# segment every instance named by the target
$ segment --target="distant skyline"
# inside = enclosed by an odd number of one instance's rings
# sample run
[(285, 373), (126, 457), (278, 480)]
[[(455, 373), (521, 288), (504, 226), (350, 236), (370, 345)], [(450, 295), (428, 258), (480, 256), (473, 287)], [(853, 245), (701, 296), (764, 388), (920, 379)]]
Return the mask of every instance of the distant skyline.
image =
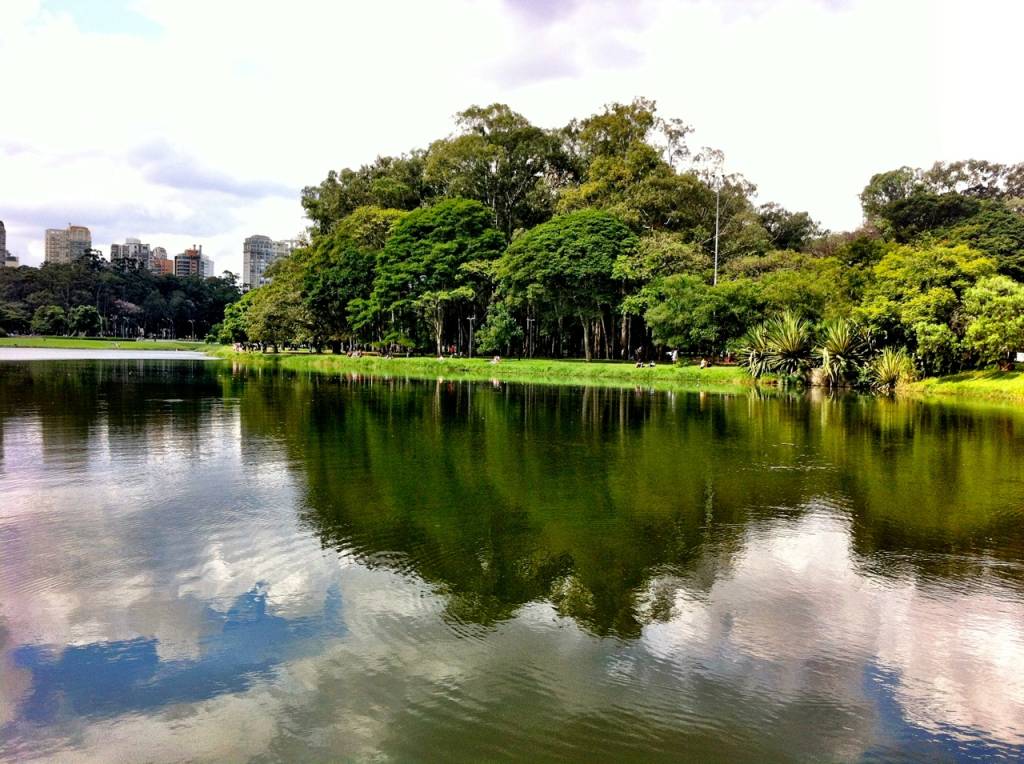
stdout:
[(874, 171), (972, 157), (1008, 162), (1024, 161), (1019, 135), (1024, 109), (1011, 84), (1024, 8), (996, 0), (951, 3), (934, 0), (637, 0), (633, 2), (516, 0), (350, 3), (290, 2), (286, 4), (139, 0), (4, 0), (0, 5), (0, 125), (0, 218), (6, 222), (9, 250), (31, 266), (43, 262), (45, 228), (87, 225), (99, 250), (133, 236), (173, 254), (199, 242), (221, 270), (242, 271), (242, 241), (253, 233), (289, 240), (305, 229), (299, 191), (334, 170), (417, 148), (453, 131), (453, 114), (473, 103), (505, 102), (541, 127), (555, 127), (599, 110), (604, 103), (644, 96), (655, 99), (663, 116), (680, 117), (695, 128), (690, 145), (723, 149), (728, 170), (741, 172), (759, 187), (758, 200), (807, 211), (831, 230), (851, 229), (861, 222), (857, 194)]

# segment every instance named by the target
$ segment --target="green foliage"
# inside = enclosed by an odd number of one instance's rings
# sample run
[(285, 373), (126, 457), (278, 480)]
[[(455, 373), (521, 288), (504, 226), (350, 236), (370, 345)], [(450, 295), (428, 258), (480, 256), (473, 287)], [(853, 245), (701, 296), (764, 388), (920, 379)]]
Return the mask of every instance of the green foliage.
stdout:
[(773, 371), (786, 376), (802, 377), (810, 367), (812, 356), (812, 339), (810, 323), (792, 311), (786, 311), (765, 323), (769, 347), (768, 364)]
[(812, 241), (822, 236), (823, 232), (818, 223), (814, 221), (807, 212), (791, 212), (776, 203), (768, 203), (759, 207), (757, 211), (761, 225), (767, 233), (771, 245), (774, 249), (800, 251), (808, 247)]
[(68, 329), (71, 334), (82, 336), (99, 336), (101, 325), (101, 318), (99, 313), (95, 307), (91, 305), (80, 305), (73, 308), (68, 315)]
[(877, 390), (890, 392), (900, 385), (913, 379), (914, 375), (914, 366), (911, 360), (903, 348), (895, 349), (887, 346), (868, 366), (868, 375), (873, 387)]
[(924, 373), (933, 374), (957, 370), (962, 361), (961, 343), (963, 332), (961, 302), (964, 292), (978, 280), (994, 274), (996, 264), (981, 253), (962, 245), (954, 246), (934, 246), (924, 249), (894, 245), (872, 270), (873, 279), (866, 289), (862, 303), (855, 312), (855, 318), (873, 334), (878, 344), (908, 345)]
[(793, 310), (813, 321), (847, 315), (851, 311), (854, 288), (850, 283), (840, 261), (833, 257), (816, 257), (809, 254), (786, 251), (775, 251), (762, 256), (750, 256), (736, 259), (727, 266), (726, 273), (753, 280), (767, 309), (773, 312)]
[(549, 218), (553, 207), (554, 191), (551, 179), (567, 166), (568, 159), (557, 137), (534, 126), (524, 117), (503, 104), (493, 104), (486, 107), (473, 106), (456, 116), (462, 134), (434, 142), (428, 151), (424, 173), (424, 180), (442, 196), (476, 199), (492, 210), (494, 224), (509, 240), (515, 230), (532, 226)]
[(516, 321), (512, 313), (505, 304), (499, 303), (488, 312), (487, 320), (476, 334), (476, 340), (477, 350), (482, 353), (502, 353), (511, 354), (512, 346), (523, 338), (523, 330)]
[(63, 335), (67, 330), (67, 317), (63, 308), (55, 305), (42, 305), (35, 310), (31, 322), (31, 330), (34, 334), (49, 335)]
[(502, 294), (515, 306), (526, 306), (533, 312), (563, 328), (566, 320), (576, 319), (582, 328), (585, 356), (591, 358), (591, 321), (601, 317), (616, 305), (619, 295), (612, 271), (619, 257), (628, 257), (637, 245), (637, 239), (622, 222), (610, 214), (593, 210), (584, 210), (556, 217), (532, 229), (514, 240), (497, 266), (496, 273)]
[(982, 280), (966, 291), (964, 298), (964, 311), (968, 321), (965, 334), (965, 343), (968, 349), (977, 355), (979, 361), (984, 364), (998, 363), (1007, 365), (1013, 352), (1024, 351), (1024, 286), (1004, 276), (996, 276)]
[(981, 206), (977, 200), (956, 194), (936, 194), (918, 191), (905, 198), (895, 200), (884, 206), (878, 213), (880, 219), (887, 232), (895, 241), (903, 243), (910, 242), (925, 232), (954, 225), (973, 216), (980, 210)]
[[(425, 316), (422, 301), (429, 295), (440, 301), (442, 322), (446, 321), (451, 308), (460, 306), (472, 310), (475, 295), (483, 291), (479, 264), (494, 260), (501, 254), (504, 244), (502, 234), (492, 227), (492, 215), (480, 202), (464, 199), (447, 199), (431, 207), (415, 210), (396, 222), (384, 248), (378, 256), (371, 300), (363, 309), (387, 318), (387, 327), (395, 338), (407, 337), (422, 345), (421, 319)], [(432, 339), (436, 339), (438, 329), (429, 321)]]
[(303, 188), (301, 200), (306, 214), (313, 223), (317, 234), (328, 234), (334, 225), (360, 207), (375, 207), (411, 210), (430, 199), (430, 192), (424, 180), (425, 152), (420, 151), (399, 157), (380, 157), (372, 163), (355, 170), (346, 168), (339, 172), (332, 170), (320, 185)]
[(118, 270), (98, 258), (90, 257), (68, 264), (47, 264), (39, 268), (0, 268), (0, 325), (16, 332), (29, 331), (31, 323), (29, 318), (40, 306), (57, 306), (64, 311), (66, 321), (70, 321), (76, 308), (88, 307), (98, 312), (99, 322), (93, 321), (90, 311), (80, 312), (82, 319), (78, 326), (64, 327), (60, 331), (138, 337), (140, 333), (153, 336), (187, 336), (192, 333), (192, 320), (200, 334), (222, 319), (225, 306), (239, 299), (239, 290), (234, 276), (230, 274), (212, 278), (186, 277), (153, 274), (145, 270)]
[(765, 323), (755, 326), (744, 336), (738, 356), (739, 363), (747, 368), (751, 375), (756, 379), (760, 378), (772, 371), (773, 345), (771, 336)]
[(682, 274), (665, 278), (645, 316), (656, 343), (677, 348), (685, 353), (712, 356), (721, 355), (731, 342), (743, 336), (763, 315), (763, 302), (753, 282), (747, 279), (721, 281), (713, 287), (700, 277)]
[(835, 387), (851, 382), (859, 373), (867, 352), (867, 342), (855, 324), (846, 319), (838, 318), (824, 324), (819, 331), (819, 342), (814, 351), (814, 356), (822, 370), (823, 378), (828, 386)]
[(922, 187), (922, 183), (920, 179), (920, 172), (905, 166), (894, 170), (875, 174), (870, 179), (869, 184), (861, 191), (860, 198), (865, 217), (869, 221), (877, 221), (885, 207), (893, 203), (906, 199)]

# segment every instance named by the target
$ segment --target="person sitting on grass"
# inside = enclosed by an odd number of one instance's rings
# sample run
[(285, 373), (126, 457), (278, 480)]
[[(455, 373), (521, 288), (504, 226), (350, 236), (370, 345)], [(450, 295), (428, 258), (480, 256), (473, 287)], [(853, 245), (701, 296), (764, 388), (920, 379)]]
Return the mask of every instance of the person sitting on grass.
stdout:
[(492, 364), (496, 364), (500, 363), (501, 359), (502, 358), (498, 355), (494, 355), (490, 362)]

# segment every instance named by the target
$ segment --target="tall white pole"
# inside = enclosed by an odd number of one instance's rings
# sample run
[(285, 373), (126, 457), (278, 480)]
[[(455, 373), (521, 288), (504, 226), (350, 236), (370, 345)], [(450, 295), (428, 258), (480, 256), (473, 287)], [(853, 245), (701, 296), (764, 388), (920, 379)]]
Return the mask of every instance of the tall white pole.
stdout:
[(718, 274), (719, 252), (719, 224), (720, 202), (720, 196), (721, 180), (716, 176), (716, 204), (715, 227), (714, 254), (714, 270), (713, 285), (717, 286)]

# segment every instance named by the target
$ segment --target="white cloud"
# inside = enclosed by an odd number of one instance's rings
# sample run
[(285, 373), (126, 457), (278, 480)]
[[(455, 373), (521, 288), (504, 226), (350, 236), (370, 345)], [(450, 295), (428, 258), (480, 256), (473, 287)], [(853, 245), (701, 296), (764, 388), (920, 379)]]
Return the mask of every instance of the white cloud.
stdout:
[(134, 235), (176, 252), (195, 241), (223, 267), (239, 270), (242, 238), (254, 232), (289, 238), (305, 227), (297, 191), (334, 169), (425, 144), (453, 129), (451, 114), (472, 103), (507, 102), (539, 124), (551, 127), (592, 112), (605, 102), (643, 95), (657, 99), (665, 115), (681, 117), (698, 128), (693, 143), (724, 148), (730, 169), (742, 172), (760, 186), (761, 198), (808, 210), (831, 228), (849, 228), (860, 222), (856, 195), (873, 171), (968, 156), (1020, 161), (1016, 132), (1024, 107), (1006, 92), (1002, 72), (1015, 71), (1014, 38), (1024, 11), (1000, 2), (762, 0), (756, 3), (655, 0), (564, 4), (557, 13), (535, 0), (366, 3), (124, 2), (135, 14), (109, 12), (100, 25), (86, 5), (63, 0), (58, 11), (42, 0), (9, 0), (0, 5), (0, 66), (3, 102), (0, 135), (0, 216), (7, 224), (10, 248), (33, 263), (42, 257), (42, 228), (74, 222), (91, 226), (98, 246)]

